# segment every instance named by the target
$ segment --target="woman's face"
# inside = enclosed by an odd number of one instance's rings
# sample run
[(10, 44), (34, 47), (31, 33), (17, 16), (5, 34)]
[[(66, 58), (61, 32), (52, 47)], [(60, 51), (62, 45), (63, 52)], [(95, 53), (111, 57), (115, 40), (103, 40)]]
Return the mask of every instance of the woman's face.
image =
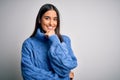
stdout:
[(54, 10), (50, 10), (46, 12), (45, 12), (42, 17), (40, 21), (42, 28), (45, 32), (47, 32), (51, 30), (55, 30), (57, 26), (57, 15), (55, 11)]

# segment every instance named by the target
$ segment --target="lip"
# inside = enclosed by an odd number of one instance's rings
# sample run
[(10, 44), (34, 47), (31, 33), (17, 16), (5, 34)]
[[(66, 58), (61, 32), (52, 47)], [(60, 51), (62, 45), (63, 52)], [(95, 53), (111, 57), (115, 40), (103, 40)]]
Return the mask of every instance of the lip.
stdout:
[(50, 30), (52, 30), (54, 28), (51, 26), (46, 27)]

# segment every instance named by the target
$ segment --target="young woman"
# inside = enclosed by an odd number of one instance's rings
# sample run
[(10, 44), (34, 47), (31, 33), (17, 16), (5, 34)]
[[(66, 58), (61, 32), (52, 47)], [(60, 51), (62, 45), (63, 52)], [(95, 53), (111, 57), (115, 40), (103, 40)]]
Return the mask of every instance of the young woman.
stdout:
[(71, 48), (71, 43), (69, 37), (60, 34), (60, 18), (58, 10), (54, 5), (50, 4), (44, 4), (40, 9), (37, 16), (36, 20), (35, 29), (32, 35), (27, 39), (23, 42), (22, 49), (21, 67), (23, 79), (26, 80), (70, 80), (70, 78), (73, 78), (73, 72), (70, 71), (77, 66), (77, 60), (73, 53), (72, 49)]

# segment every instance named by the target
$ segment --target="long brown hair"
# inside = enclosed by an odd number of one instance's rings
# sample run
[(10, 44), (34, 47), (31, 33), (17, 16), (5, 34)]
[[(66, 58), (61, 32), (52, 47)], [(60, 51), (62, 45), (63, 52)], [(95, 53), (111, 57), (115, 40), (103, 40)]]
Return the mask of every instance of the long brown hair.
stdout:
[(56, 26), (55, 32), (58, 37), (61, 43), (63, 41), (62, 37), (60, 33), (60, 18), (58, 9), (53, 5), (51, 4), (44, 4), (40, 9), (36, 18), (35, 28), (33, 33), (30, 37), (36, 36), (35, 35), (36, 33), (38, 28), (40, 28), (41, 31), (43, 31), (43, 30), (40, 23), (39, 22), (41, 19), (44, 13), (48, 11), (48, 10), (52, 10), (51, 9), (55, 11), (57, 15), (57, 28)]

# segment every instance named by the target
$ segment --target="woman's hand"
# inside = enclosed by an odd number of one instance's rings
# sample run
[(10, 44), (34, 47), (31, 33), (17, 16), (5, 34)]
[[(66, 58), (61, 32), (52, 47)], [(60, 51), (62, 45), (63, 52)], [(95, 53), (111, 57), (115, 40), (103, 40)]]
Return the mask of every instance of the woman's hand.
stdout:
[(55, 34), (55, 31), (54, 30), (50, 30), (48, 31), (44, 34), (48, 37)]
[(69, 73), (70, 80), (73, 80), (74, 76), (74, 73), (72, 72)]

